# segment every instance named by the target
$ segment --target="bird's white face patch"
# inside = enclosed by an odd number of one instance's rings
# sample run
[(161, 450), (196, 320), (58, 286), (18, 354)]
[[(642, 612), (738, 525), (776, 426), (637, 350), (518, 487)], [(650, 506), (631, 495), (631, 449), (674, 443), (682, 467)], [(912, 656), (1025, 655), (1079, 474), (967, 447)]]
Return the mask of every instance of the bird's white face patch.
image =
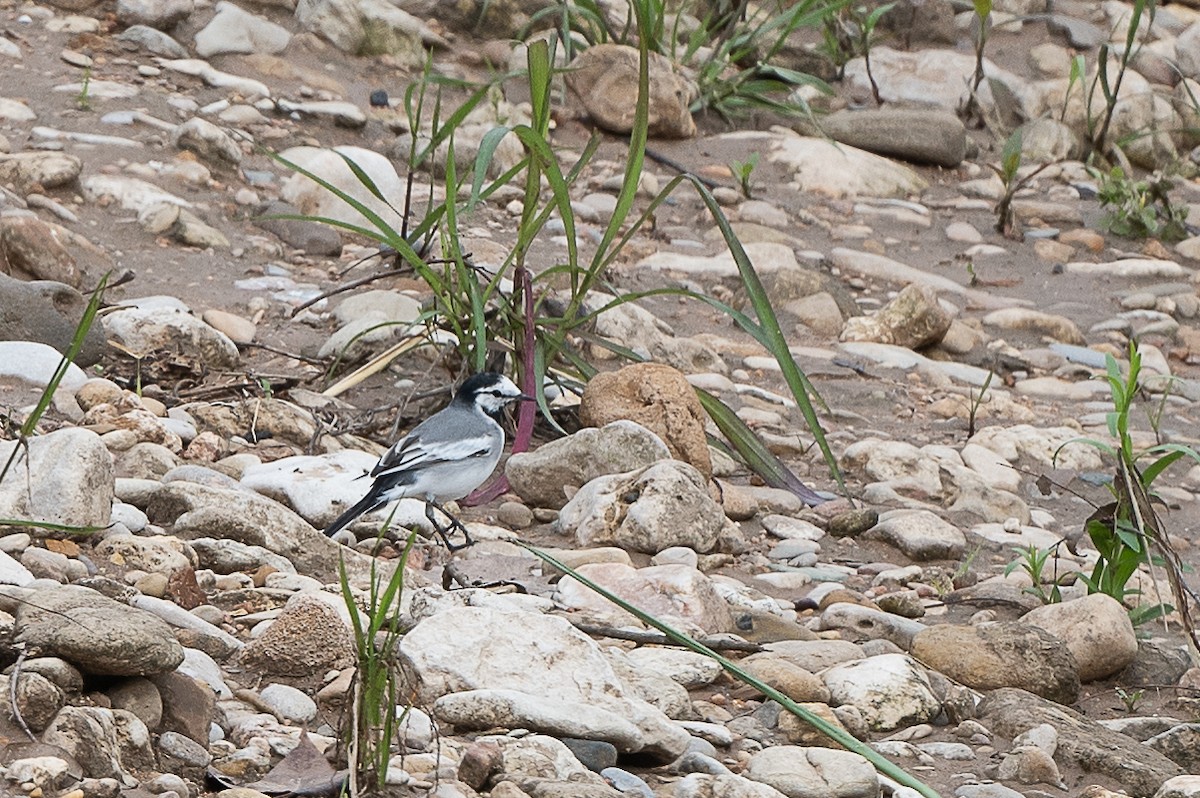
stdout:
[(475, 394), (475, 404), (489, 414), (496, 413), (506, 405), (518, 399), (522, 395), (519, 389), (508, 377), (501, 377), (497, 382), (483, 388)]

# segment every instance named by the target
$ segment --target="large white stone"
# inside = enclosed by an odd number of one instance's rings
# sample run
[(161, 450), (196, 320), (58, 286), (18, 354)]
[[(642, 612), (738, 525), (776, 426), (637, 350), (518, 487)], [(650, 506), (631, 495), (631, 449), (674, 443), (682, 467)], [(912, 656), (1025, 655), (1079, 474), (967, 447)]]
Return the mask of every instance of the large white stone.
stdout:
[(1130, 664), (1138, 652), (1138, 642), (1127, 611), (1122, 604), (1106, 594), (1096, 593), (1075, 600), (1046, 605), (1033, 610), (1022, 617), (1022, 621), (1039, 627), (1064, 640), (1078, 664), (1080, 681), (1085, 683), (1114, 675)]
[(850, 704), (857, 708), (870, 728), (876, 731), (887, 731), (929, 721), (940, 711), (940, 703), (931, 688), (928, 676), (916, 661), (904, 654), (884, 654), (861, 660), (834, 665), (820, 674), (830, 691), (835, 705)]
[(541, 698), (543, 708), (556, 706), (561, 713), (585, 705), (605, 710), (630, 721), (641, 732), (638, 747), (648, 753), (674, 758), (686, 749), (689, 735), (670, 721), (662, 712), (632, 694), (620, 680), (596, 643), (564, 619), (552, 616), (479, 607), (465, 607), (446, 610), (424, 620), (405, 635), (398, 649), (402, 662), (414, 678), (415, 699), (429, 705), (442, 696), (471, 690), (516, 691)]
[[(100, 437), (90, 430), (79, 428), (64, 428), (45, 435), (35, 436), (28, 441), (28, 455), (12, 466), (0, 486), (0, 517), (26, 519), (78, 526), (105, 526), (109, 523), (115, 485), (112, 458)], [(15, 441), (0, 441), (0, 465), (6, 462), (19, 443)]]

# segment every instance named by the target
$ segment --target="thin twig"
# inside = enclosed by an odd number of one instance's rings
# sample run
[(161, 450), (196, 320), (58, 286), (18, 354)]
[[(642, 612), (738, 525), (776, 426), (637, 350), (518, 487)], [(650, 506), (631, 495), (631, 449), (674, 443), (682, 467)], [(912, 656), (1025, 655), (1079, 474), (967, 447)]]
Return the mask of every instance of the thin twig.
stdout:
[(18, 706), (17, 689), (21, 668), (27, 656), (26, 643), (17, 643), (19, 653), (11, 673), (9, 681), (9, 696), (12, 716), (31, 741), (36, 742), (36, 738), (27, 725), (22, 716)]
[[(656, 645), (682, 647), (664, 634), (645, 630), (636, 630), (624, 629), (577, 620), (570, 620), (573, 626), (586, 634), (631, 641), (643, 645)], [(700, 643), (714, 650), (722, 650), (755, 653), (765, 650), (761, 645), (748, 641), (708, 637), (698, 639)]]

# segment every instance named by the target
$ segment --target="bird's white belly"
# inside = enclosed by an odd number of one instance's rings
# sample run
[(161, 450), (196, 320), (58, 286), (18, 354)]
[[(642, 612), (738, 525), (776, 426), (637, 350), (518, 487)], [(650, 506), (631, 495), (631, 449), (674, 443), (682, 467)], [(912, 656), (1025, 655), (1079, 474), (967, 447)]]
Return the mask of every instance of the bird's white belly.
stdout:
[(411, 484), (397, 486), (384, 495), (389, 502), (408, 497), (433, 499), (438, 502), (461, 499), (483, 484), (493, 473), (502, 453), (498, 448), (495, 455), (430, 466), (420, 470)]

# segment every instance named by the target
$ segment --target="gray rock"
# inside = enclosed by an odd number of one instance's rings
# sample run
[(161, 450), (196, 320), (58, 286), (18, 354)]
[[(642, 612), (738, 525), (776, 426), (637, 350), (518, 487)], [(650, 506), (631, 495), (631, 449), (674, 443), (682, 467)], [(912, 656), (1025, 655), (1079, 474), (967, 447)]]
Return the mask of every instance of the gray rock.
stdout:
[(954, 795), (958, 798), (1025, 798), (1024, 794), (998, 783), (987, 783), (985, 784), (976, 784), (962, 785), (956, 789)]
[(827, 748), (806, 748), (795, 746), (774, 746), (754, 754), (747, 763), (745, 771), (747, 777), (774, 787), (789, 798), (877, 798), (880, 789), (879, 780), (872, 765), (858, 754)]
[(241, 661), (244, 665), (268, 674), (292, 676), (311, 676), (324, 673), (331, 669), (347, 667), (353, 660), (353, 640), (348, 625), (328, 603), (311, 595), (299, 594), (288, 601), (284, 611), (262, 634), (250, 641), (242, 651)]
[(1080, 681), (1085, 683), (1112, 676), (1133, 662), (1138, 652), (1138, 642), (1126, 608), (1119, 602), (1103, 593), (1095, 593), (1078, 599), (1052, 604), (1037, 608), (1022, 617), (1020, 621), (1042, 628), (1065, 641), (1077, 664)]
[[(68, 350), (87, 304), (87, 299), (76, 290), (66, 284), (49, 281), (24, 282), (0, 272), (0, 342), (30, 341), (41, 343), (51, 347), (61, 354)], [(75, 364), (83, 367), (90, 366), (99, 360), (105, 350), (105, 335), (101, 324), (92, 324)]]
[(140, 677), (131, 677), (121, 681), (106, 691), (114, 709), (120, 709), (130, 712), (136, 716), (151, 730), (156, 730), (162, 722), (163, 712), (163, 704), (161, 695), (157, 687), (150, 680)]
[(62, 657), (84, 672), (103, 675), (141, 675), (161, 673), (175, 669), (183, 660), (184, 652), (168, 625), (151, 614), (129, 607), (86, 588), (67, 585), (37, 590), (17, 612), (17, 638), (44, 653)]
[(995, 733), (1011, 738), (1043, 723), (1053, 726), (1058, 733), (1058, 745), (1055, 756), (1060, 763), (1107, 776), (1133, 794), (1152, 794), (1169, 778), (1182, 772), (1180, 767), (1162, 754), (1122, 734), (1110, 730), (1072, 710), (1015, 688), (1001, 688), (988, 694), (978, 708), (978, 719)]
[(531, 451), (514, 454), (507, 461), (505, 473), (513, 489), (522, 499), (536, 507), (560, 508), (568, 501), (564, 488), (578, 488), (600, 476), (626, 473), (670, 457), (670, 452), (660, 438), (636, 422), (623, 420), (613, 422), (600, 428), (586, 428), (566, 437), (552, 441)]
[(686, 546), (700, 552), (709, 552), (722, 534), (731, 534), (736, 528), (725, 516), (721, 507), (708, 494), (704, 479), (694, 467), (680, 461), (666, 460), (637, 471), (596, 478), (584, 485), (560, 511), (558, 521), (560, 530), (575, 537), (581, 547), (616, 545), (633, 550), (654, 554), (672, 546)]
[(367, 580), (373, 572), (386, 579), (390, 571), (387, 565), (352, 550), (346, 549), (314, 529), (289, 509), (267, 498), (250, 492), (212, 487), (188, 482), (169, 482), (156, 491), (146, 511), (153, 523), (172, 524), (174, 533), (184, 537), (214, 537), (229, 538), (250, 546), (260, 546), (289, 560), (296, 572), (314, 577), (326, 583), (338, 582), (338, 560), (343, 561), (351, 581), (356, 584)]
[(188, 51), (168, 34), (147, 25), (132, 25), (114, 38), (119, 42), (134, 49), (140, 48), (145, 50), (149, 53), (171, 59), (187, 59)]
[(129, 308), (106, 314), (103, 318), (105, 331), (119, 343), (138, 355), (147, 354), (162, 349), (195, 357), (211, 368), (230, 368), (237, 365), (239, 357), (236, 345), (225, 336), (195, 317), (171, 308)]
[(85, 776), (98, 779), (114, 778), (129, 786), (138, 784), (128, 771), (153, 763), (153, 756), (149, 751), (149, 734), (144, 724), (129, 712), (98, 707), (81, 707), (67, 706), (60, 711), (42, 736), (42, 742), (62, 748), (79, 763)]
[(161, 30), (169, 29), (192, 13), (194, 6), (194, 0), (118, 0), (116, 11), (118, 21), (127, 26), (142, 25)]
[[(23, 719), (32, 731), (39, 733), (46, 729), (65, 703), (64, 691), (44, 676), (35, 672), (22, 672), (15, 691), (17, 706)], [(10, 676), (0, 676), (0, 710), (6, 720), (12, 718)]]
[(338, 256), (342, 250), (342, 241), (337, 231), (328, 225), (310, 221), (288, 219), (270, 218), (277, 216), (300, 215), (299, 209), (289, 203), (281, 201), (272, 201), (259, 207), (254, 221), (257, 226), (276, 236), (287, 245), (315, 256)]
[(966, 157), (967, 139), (964, 125), (955, 113), (883, 108), (857, 111), (840, 111), (822, 118), (819, 123), (825, 134), (836, 141), (870, 152), (922, 164), (931, 164), (949, 168), (956, 167)]
[[(566, 76), (567, 84), (579, 100), (591, 120), (601, 128), (619, 134), (627, 134), (632, 128), (638, 90), (638, 53), (636, 48), (621, 44), (605, 43), (586, 48), (572, 62)], [(672, 138), (687, 138), (695, 134), (696, 128), (689, 109), (692, 97), (687, 84), (676, 73), (669, 59), (653, 52), (649, 64), (650, 104), (649, 133), (653, 136)]]
[(958, 559), (966, 552), (966, 538), (961, 530), (927, 510), (896, 510), (881, 514), (878, 525), (870, 532), (870, 536), (877, 536), (899, 549), (911, 559), (918, 561), (945, 559)]
[(197, 54), (204, 59), (220, 54), (273, 54), (283, 52), (292, 37), (286, 29), (262, 17), (245, 11), (231, 2), (219, 2), (216, 6), (217, 14), (205, 27), (196, 33), (194, 42)]
[[(0, 518), (23, 518), (77, 526), (107, 526), (111, 512), (114, 484), (111, 456), (98, 435), (82, 428), (63, 428), (45, 435), (33, 437), (28, 444), (28, 457), (19, 465), (20, 479), (9, 478), (0, 484)], [(0, 462), (5, 462), (18, 443), (14, 441), (0, 441)]]
[(447, 42), (418, 18), (382, 0), (298, 0), (295, 11), (295, 16), (300, 25), (330, 41), (343, 52), (355, 55), (391, 55), (403, 66), (411, 66), (421, 61), (425, 46), (446, 46)]
[(1119, 676), (1120, 683), (1130, 685), (1148, 684), (1161, 685), (1175, 685), (1191, 666), (1190, 658), (1185, 647), (1174, 641), (1159, 639), (1139, 640), (1138, 651), (1133, 660)]
[(76, 156), (58, 152), (23, 152), (11, 154), (0, 155), (0, 179), (26, 186), (37, 184), (44, 188), (57, 188), (72, 184), (77, 180), (82, 168), (82, 161)]
[(220, 574), (228, 574), (243, 571), (253, 571), (264, 565), (268, 565), (277, 571), (284, 573), (295, 573), (295, 568), (289, 560), (260, 546), (253, 546), (241, 543), (235, 540), (210, 538), (206, 537), (192, 540), (190, 544), (197, 554), (200, 567), (212, 570)]
[(485, 689), (460, 691), (443, 696), (434, 703), (432, 710), (435, 717), (458, 728), (466, 730), (481, 730), (493, 728), (527, 728), (541, 733), (607, 742), (615, 746), (622, 753), (638, 752), (644, 745), (643, 736), (637, 726), (611, 710), (584, 705), (569, 706), (561, 701), (515, 690)]
[(1047, 163), (1081, 158), (1083, 150), (1082, 143), (1071, 127), (1056, 119), (1043, 117), (1023, 124), (1019, 129), (1021, 136), (1021, 155), (1023, 163)]
[(869, 607), (847, 602), (836, 602), (828, 606), (822, 611), (820, 625), (823, 630), (840, 629), (848, 636), (860, 640), (887, 640), (905, 650), (909, 649), (915, 636), (928, 628), (922, 623)]
[(1046, 19), (1047, 28), (1053, 33), (1060, 34), (1066, 38), (1071, 47), (1087, 50), (1093, 49), (1108, 40), (1108, 31), (1099, 26), (1070, 14), (1060, 13), (1052, 13)]
[[(885, 46), (873, 46), (871, 50), (871, 71), (883, 100), (889, 105), (903, 105), (919, 107), (932, 106), (953, 114), (967, 101), (969, 88), (976, 66), (974, 54), (946, 49), (929, 49), (911, 53)], [(981, 85), (977, 97), (984, 110), (989, 112), (997, 107), (999, 98), (993, 87), (993, 82), (999, 84), (1004, 95), (1014, 97), (1020, 107), (1016, 109), (1028, 118), (1036, 117), (1032, 92), (1026, 82), (1016, 75), (1000, 68), (991, 59), (985, 58), (983, 66), (986, 79)], [(845, 87), (856, 97), (870, 98), (872, 91), (864, 61), (860, 56), (846, 64), (844, 72)]]
[[(705, 372), (728, 373), (728, 367), (721, 355), (714, 348), (703, 342), (691, 337), (676, 336), (671, 327), (648, 310), (632, 303), (627, 303), (602, 312), (596, 319), (596, 334), (627, 347), (649, 359), (672, 366), (687, 374)], [(592, 291), (590, 298), (594, 304), (590, 309), (597, 310), (614, 297)], [(610, 356), (604, 353), (598, 347), (597, 354), (601, 357)]]
[(713, 775), (705, 773), (691, 773), (675, 784), (675, 798), (787, 798), (783, 793), (769, 785), (730, 773)]
[(1019, 687), (1062, 703), (1073, 703), (1080, 693), (1078, 666), (1065, 642), (1040, 628), (1017, 622), (1002, 622), (968, 626), (942, 624), (928, 628), (914, 637), (911, 650), (914, 656), (930, 667), (973, 689), (986, 690), (1004, 687)]
[[(193, 117), (175, 128), (172, 132), (172, 143), (179, 148), (193, 151), (203, 159), (209, 161), (222, 161), (235, 165), (241, 162), (243, 155), (241, 147), (233, 138), (221, 128), (201, 117)], [(218, 5), (230, 5), (225, 2)]]

